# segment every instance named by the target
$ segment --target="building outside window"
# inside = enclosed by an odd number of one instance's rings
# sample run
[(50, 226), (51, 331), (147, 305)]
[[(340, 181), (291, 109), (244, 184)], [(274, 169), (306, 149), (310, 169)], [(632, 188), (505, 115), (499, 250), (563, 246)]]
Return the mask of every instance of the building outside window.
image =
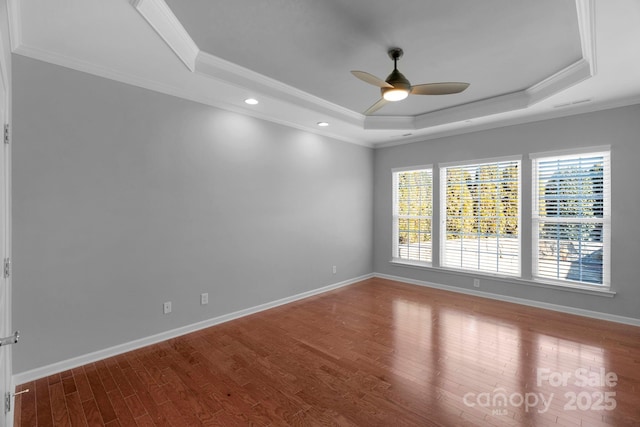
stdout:
[(609, 287), (610, 205), (610, 154), (608, 148), (601, 151), (593, 151), (581, 153), (544, 153), (531, 155), (533, 163), (533, 205), (532, 220), (534, 249), (533, 274), (536, 279), (564, 284), (582, 284)]

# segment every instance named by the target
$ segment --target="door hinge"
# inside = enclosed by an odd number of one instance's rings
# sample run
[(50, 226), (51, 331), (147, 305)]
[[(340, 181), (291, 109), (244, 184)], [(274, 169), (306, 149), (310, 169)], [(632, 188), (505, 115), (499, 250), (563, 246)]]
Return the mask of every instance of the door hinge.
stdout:
[(5, 258), (4, 261), (4, 277), (5, 279), (10, 277), (11, 271), (11, 259), (9, 258)]
[(9, 124), (5, 124), (4, 127), (4, 142), (5, 144), (9, 144), (10, 140)]
[(11, 402), (13, 397), (26, 393), (30, 392), (29, 388), (24, 390), (16, 393), (6, 392), (5, 395), (5, 414), (9, 413), (11, 410)]

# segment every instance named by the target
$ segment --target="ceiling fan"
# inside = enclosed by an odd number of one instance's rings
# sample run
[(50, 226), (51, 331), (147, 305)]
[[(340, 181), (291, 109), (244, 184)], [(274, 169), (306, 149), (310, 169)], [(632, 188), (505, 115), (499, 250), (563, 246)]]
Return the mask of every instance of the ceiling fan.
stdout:
[(368, 83), (381, 88), (382, 97), (364, 112), (365, 116), (371, 114), (378, 110), (388, 103), (403, 100), (410, 94), (415, 95), (443, 95), (459, 93), (465, 90), (469, 85), (469, 83), (461, 82), (444, 82), (415, 85), (412, 86), (407, 78), (397, 70), (397, 61), (403, 54), (403, 49), (396, 47), (389, 49), (388, 54), (394, 62), (394, 69), (385, 81), (369, 73), (362, 71), (350, 71), (354, 76)]

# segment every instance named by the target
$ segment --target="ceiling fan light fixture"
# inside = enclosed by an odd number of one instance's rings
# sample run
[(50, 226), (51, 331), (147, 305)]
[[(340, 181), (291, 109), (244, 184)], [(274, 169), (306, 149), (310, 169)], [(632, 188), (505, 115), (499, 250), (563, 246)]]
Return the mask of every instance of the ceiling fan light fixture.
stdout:
[(399, 101), (404, 99), (408, 97), (409, 93), (409, 89), (399, 88), (383, 88), (382, 90), (383, 94), (382, 95), (385, 100), (393, 102)]
[(385, 100), (393, 102), (405, 99), (409, 95), (411, 88), (409, 81), (406, 77), (395, 68), (395, 59), (394, 61), (394, 69), (391, 74), (387, 77), (386, 82), (393, 87), (382, 87), (381, 90), (382, 96)]
[(403, 100), (410, 95), (446, 95), (459, 93), (465, 90), (469, 85), (469, 83), (461, 82), (445, 82), (421, 84), (412, 86), (409, 81), (397, 68), (397, 61), (403, 54), (403, 49), (395, 47), (388, 50), (388, 54), (394, 63), (394, 68), (385, 81), (367, 72), (355, 70), (351, 72), (355, 77), (367, 83), (380, 88), (382, 98), (366, 110), (363, 114), (370, 115), (382, 108), (387, 102), (395, 102)]

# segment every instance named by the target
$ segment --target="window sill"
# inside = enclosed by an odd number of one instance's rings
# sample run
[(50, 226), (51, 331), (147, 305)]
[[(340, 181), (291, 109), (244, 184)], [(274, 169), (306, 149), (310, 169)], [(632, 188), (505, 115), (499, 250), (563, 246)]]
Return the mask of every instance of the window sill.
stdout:
[(584, 286), (552, 282), (548, 282), (534, 279), (524, 279), (513, 276), (505, 276), (489, 274), (482, 272), (470, 272), (440, 267), (435, 267), (429, 263), (403, 260), (399, 259), (392, 259), (390, 263), (396, 266), (413, 268), (444, 273), (473, 278), (483, 277), (490, 280), (520, 285), (531, 286), (562, 291), (571, 292), (611, 298), (615, 296), (616, 292), (606, 289), (600, 289), (588, 286)]

